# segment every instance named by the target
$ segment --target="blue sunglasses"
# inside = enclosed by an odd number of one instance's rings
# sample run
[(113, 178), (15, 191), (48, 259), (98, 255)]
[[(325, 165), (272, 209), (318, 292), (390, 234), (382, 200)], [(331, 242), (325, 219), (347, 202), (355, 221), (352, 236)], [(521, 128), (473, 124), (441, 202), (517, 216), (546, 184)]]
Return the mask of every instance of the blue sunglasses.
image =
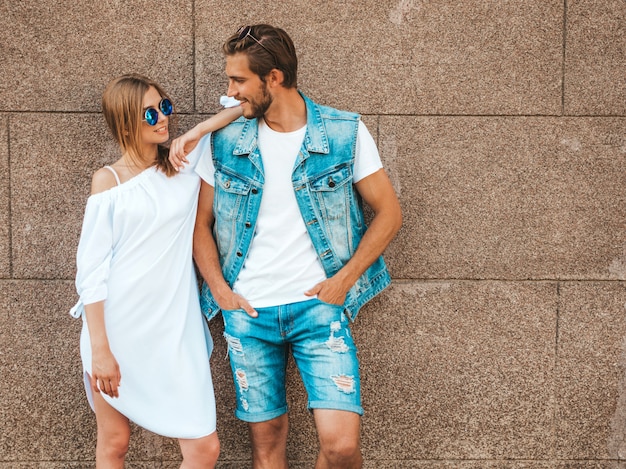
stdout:
[[(158, 110), (152, 107), (150, 107), (145, 110), (144, 115), (144, 120), (151, 126), (155, 126), (158, 122)], [(170, 100), (164, 97), (159, 103), (158, 107), (164, 116), (168, 116), (172, 114), (173, 110), (173, 106)]]

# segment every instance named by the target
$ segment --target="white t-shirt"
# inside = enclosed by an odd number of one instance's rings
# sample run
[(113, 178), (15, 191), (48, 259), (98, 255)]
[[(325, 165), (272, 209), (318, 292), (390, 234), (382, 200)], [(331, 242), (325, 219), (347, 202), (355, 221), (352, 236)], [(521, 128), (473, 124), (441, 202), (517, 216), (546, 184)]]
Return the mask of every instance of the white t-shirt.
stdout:
[[(281, 305), (312, 299), (303, 293), (325, 279), (325, 273), (304, 224), (296, 199), (291, 180), (294, 165), (306, 132), (306, 126), (292, 132), (275, 132), (260, 118), (259, 125), (258, 143), (263, 163), (265, 179), (262, 200), (252, 243), (243, 267), (232, 289), (245, 298), (256, 308)], [(355, 183), (383, 167), (375, 142), (364, 124), (359, 120), (353, 177)], [(197, 174), (210, 185), (214, 186), (214, 167), (211, 155), (210, 136), (206, 136), (197, 148), (204, 152), (196, 168)]]

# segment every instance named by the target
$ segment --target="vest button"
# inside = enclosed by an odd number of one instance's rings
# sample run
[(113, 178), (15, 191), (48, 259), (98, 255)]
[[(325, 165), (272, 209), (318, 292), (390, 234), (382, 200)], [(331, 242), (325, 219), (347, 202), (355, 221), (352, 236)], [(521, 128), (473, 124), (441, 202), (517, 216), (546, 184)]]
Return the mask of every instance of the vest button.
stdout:
[(246, 222), (245, 225), (246, 228), (250, 228), (251, 227), (251, 223), (250, 222)]
[(242, 253), (238, 251), (236, 254), (238, 257), (242, 257), (243, 254)]
[(331, 178), (329, 178), (329, 184), (328, 182), (329, 187), (333, 188), (334, 186), (335, 188), (335, 183), (333, 179)]
[(258, 192), (259, 191), (255, 188), (254, 187), (251, 191), (253, 194), (257, 194)]
[(226, 181), (224, 185), (226, 189), (230, 188), (230, 181)]

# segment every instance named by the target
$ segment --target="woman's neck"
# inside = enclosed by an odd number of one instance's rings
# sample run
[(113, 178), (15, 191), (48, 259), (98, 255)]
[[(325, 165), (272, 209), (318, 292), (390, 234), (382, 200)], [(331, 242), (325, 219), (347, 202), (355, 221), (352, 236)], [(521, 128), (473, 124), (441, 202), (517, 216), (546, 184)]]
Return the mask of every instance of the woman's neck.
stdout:
[(156, 149), (155, 149), (153, 158), (146, 158), (146, 154), (144, 153), (137, 158), (132, 158), (127, 152), (123, 154), (118, 164), (123, 167), (127, 169), (131, 174), (137, 174), (154, 165), (156, 161), (157, 153)]

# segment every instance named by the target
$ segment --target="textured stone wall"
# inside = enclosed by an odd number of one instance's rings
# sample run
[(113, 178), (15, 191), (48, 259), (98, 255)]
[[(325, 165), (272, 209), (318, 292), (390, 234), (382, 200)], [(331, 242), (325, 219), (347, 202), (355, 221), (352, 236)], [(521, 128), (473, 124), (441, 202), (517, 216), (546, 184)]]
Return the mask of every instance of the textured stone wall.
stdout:
[[(241, 24), (267, 22), (282, 26), (292, 35), (300, 55), (300, 89), (321, 102), (362, 113), (400, 197), (406, 222), (386, 254), (395, 283), (362, 311), (353, 330), (360, 347), (363, 375), (363, 450), (367, 468), (613, 469), (626, 465), (626, 384), (626, 0), (444, 0), (244, 1), (22, 0), (0, 3), (0, 267), (0, 468), (93, 468), (96, 423), (83, 393), (78, 347), (79, 323), (66, 314), (76, 298), (73, 283), (75, 253), (91, 172), (118, 157), (98, 109), (103, 86), (113, 77), (134, 70), (162, 81), (179, 106), (182, 131), (218, 109), (218, 97), (226, 88), (220, 44)], [(219, 323), (211, 324), (217, 347), (212, 361), (216, 385), (222, 468), (249, 468), (250, 452), (245, 426), (233, 418), (234, 397)], [(302, 387), (292, 365), (290, 372), (291, 433), (288, 451), (295, 468), (311, 467), (318, 447)], [(134, 427), (128, 468), (178, 468), (177, 443)]]

